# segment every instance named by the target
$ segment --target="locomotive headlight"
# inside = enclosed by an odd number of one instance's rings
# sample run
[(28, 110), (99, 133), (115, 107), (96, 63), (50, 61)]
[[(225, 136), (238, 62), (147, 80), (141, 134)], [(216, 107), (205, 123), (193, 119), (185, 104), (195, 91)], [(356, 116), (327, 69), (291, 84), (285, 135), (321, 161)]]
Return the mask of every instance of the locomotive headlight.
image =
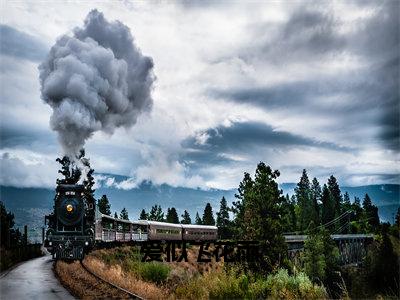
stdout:
[(85, 246), (88, 246), (89, 244), (89, 242), (87, 241), (85, 241)]
[(66, 207), (67, 212), (72, 212), (73, 210), (73, 206), (70, 204), (69, 203)]

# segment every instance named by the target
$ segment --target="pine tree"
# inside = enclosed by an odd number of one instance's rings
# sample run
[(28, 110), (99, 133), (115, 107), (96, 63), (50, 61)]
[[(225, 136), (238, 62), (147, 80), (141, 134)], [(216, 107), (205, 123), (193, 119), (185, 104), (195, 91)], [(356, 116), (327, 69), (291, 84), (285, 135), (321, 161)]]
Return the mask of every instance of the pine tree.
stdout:
[(285, 200), (280, 189), (276, 180), (280, 175), (279, 171), (273, 171), (261, 161), (257, 167), (254, 182), (246, 172), (243, 181), (240, 183), (237, 196), (238, 201), (234, 203), (232, 209), (236, 217), (234, 222), (236, 238), (244, 240), (255, 240), (260, 241), (260, 248), (262, 255), (259, 264), (255, 269), (262, 270), (265, 272), (269, 272), (278, 265), (287, 252), (286, 244), (282, 232), (282, 205)]
[(352, 220), (350, 227), (350, 232), (353, 233), (366, 233), (368, 230), (367, 221), (364, 219), (366, 219), (365, 214), (362, 207), (361, 208), (361, 203), (359, 198), (355, 196), (354, 201), (351, 205), (352, 217), (351, 216)]
[(293, 194), (290, 198), (288, 193), (284, 199), (284, 202), (282, 206), (283, 213), (282, 214), (282, 221), (283, 231), (286, 232), (293, 232), (297, 230), (297, 218), (296, 209), (299, 210), (296, 204), (296, 198)]
[(312, 214), (311, 218), (314, 223), (316, 226), (320, 225), (321, 219), (319, 205), (320, 207), (319, 203), (323, 201), (321, 201), (322, 194), (321, 187), (317, 179), (317, 178), (314, 177), (312, 181), (311, 190), (312, 210), (311, 209)]
[(203, 225), (215, 225), (215, 220), (213, 214), (212, 208), (210, 203), (207, 203), (204, 210), (202, 222)]
[(378, 209), (377, 206), (373, 205), (371, 199), (368, 194), (366, 194), (363, 200), (363, 208), (365, 213), (366, 219), (371, 228), (373, 232), (375, 232), (379, 229), (380, 221), (378, 213)]
[(111, 215), (110, 204), (108, 199), (106, 195), (103, 195), (98, 201), (97, 205), (99, 210), (102, 214), (109, 215), (109, 216)]
[(118, 219), (118, 215), (116, 211), (114, 214), (114, 218), (117, 219)]
[(304, 169), (300, 180), (295, 189), (295, 193), (299, 207), (299, 230), (302, 231), (308, 229), (310, 223), (313, 219), (313, 204), (311, 198), (311, 193), (310, 184), (306, 170)]
[(231, 237), (231, 223), (229, 219), (229, 212), (227, 204), (225, 197), (222, 197), (220, 204), (220, 209), (218, 213), (217, 211), (217, 218), (216, 225), (218, 228), (218, 234), (220, 239), (227, 239)]
[(321, 197), (322, 203), (322, 225), (327, 223), (334, 219), (335, 217), (335, 204), (330, 192), (326, 184), (324, 184), (322, 191), (322, 199)]
[(310, 278), (314, 282), (320, 282), (325, 279), (326, 267), (326, 263), (324, 253), (324, 246), (323, 242), (321, 238), (318, 234), (312, 233), (314, 234), (309, 234), (304, 244), (303, 260), (304, 266), (304, 271)]
[(161, 206), (156, 204), (151, 208), (149, 216), (149, 220), (155, 221), (164, 222), (164, 212), (163, 214)]
[(0, 245), (3, 246), (9, 247), (11, 243), (11, 238), (10, 240), (11, 232), (11, 231), (15, 224), (14, 219), (14, 214), (10, 212), (7, 212), (6, 208), (3, 202), (1, 200), (0, 203), (0, 234), (1, 232), (0, 239), (1, 243)]
[(185, 209), (184, 212), (181, 216), (182, 217), (181, 224), (191, 224), (191, 220), (190, 215)]
[(340, 269), (339, 266), (339, 260), (340, 256), (339, 251), (335, 242), (331, 237), (329, 233), (326, 229), (322, 229), (319, 231), (319, 235), (323, 243), (324, 247), (324, 251), (323, 253), (325, 258), (326, 268), (325, 275), (325, 279), (323, 282), (330, 292), (332, 298), (337, 299), (341, 296), (342, 291), (343, 290), (336, 288), (342, 284), (342, 278), (339, 274)]
[(146, 220), (148, 219), (148, 215), (145, 210), (146, 209), (142, 209), (142, 210), (139, 217), (140, 220)]
[(357, 221), (361, 220), (362, 216), (363, 210), (361, 206), (360, 198), (356, 197), (354, 197), (354, 201), (351, 207), (355, 214), (355, 220)]
[(167, 211), (166, 222), (171, 223), (179, 224), (179, 220), (177, 212), (175, 208), (173, 207), (170, 209), (169, 207)]
[(343, 196), (343, 211), (346, 211), (351, 210), (351, 206), (350, 197), (347, 191), (346, 191)]
[(395, 218), (395, 223), (399, 228), (400, 226), (400, 206), (397, 210), (397, 212)]
[(125, 207), (121, 210), (120, 217), (120, 219), (125, 220), (129, 220), (128, 212), (127, 211)]
[(197, 225), (202, 225), (202, 221), (200, 217), (198, 212), (196, 212), (195, 223)]
[(238, 194), (235, 194), (235, 196), (238, 200), (233, 202), (233, 205), (230, 210), (234, 213), (235, 217), (233, 221), (233, 230), (234, 236), (238, 239), (243, 239), (243, 237), (247, 235), (248, 231), (248, 225), (246, 222), (245, 213), (247, 209), (246, 205), (248, 201), (247, 200), (253, 198), (253, 187), (254, 183), (249, 173), (245, 172), (243, 180), (239, 183)]
[[(336, 217), (340, 216), (342, 212), (341, 213), (342, 200), (343, 202), (342, 197), (339, 185), (336, 179), (332, 174), (328, 180), (328, 188), (330, 192), (331, 196), (333, 200), (334, 206), (334, 216)], [(339, 223), (338, 226), (340, 227)]]

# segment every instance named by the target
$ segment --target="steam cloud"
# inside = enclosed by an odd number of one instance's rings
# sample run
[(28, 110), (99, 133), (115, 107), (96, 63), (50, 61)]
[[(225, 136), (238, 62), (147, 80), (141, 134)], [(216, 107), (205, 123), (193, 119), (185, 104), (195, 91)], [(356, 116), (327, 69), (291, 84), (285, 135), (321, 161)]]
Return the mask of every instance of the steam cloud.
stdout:
[(109, 22), (105, 19), (103, 14), (93, 9), (85, 19), (83, 28), (75, 28), (72, 37), (65, 35), (59, 38), (56, 43), (51, 49), (46, 59), (39, 67), (42, 99), (53, 108), (53, 113), (50, 120), (50, 124), (53, 130), (57, 131), (59, 139), (65, 153), (71, 157), (75, 156), (89, 138), (97, 131), (102, 131), (112, 134), (117, 127), (129, 127), (135, 124), (139, 115), (143, 112), (151, 109), (153, 101), (151, 97), (151, 90), (154, 80), (152, 59), (143, 55), (135, 44), (129, 28), (119, 21)]

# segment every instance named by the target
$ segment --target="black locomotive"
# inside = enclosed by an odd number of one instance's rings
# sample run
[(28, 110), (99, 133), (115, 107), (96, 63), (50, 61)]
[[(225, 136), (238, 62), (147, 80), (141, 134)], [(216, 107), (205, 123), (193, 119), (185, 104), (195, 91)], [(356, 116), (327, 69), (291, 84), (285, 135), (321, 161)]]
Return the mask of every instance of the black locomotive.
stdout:
[(91, 193), (86, 191), (83, 185), (73, 184), (60, 180), (57, 185), (53, 213), (45, 217), (45, 223), (47, 226), (45, 241), (45, 246), (52, 254), (54, 259), (73, 260), (82, 260), (85, 254), (91, 250), (95, 245), (130, 243), (139, 243), (147, 241), (185, 240), (186, 241), (213, 241), (217, 239), (217, 227), (213, 226), (196, 225), (176, 224), (143, 220), (132, 221), (114, 218), (110, 216), (102, 214), (96, 207), (95, 201)]
[(95, 203), (90, 198), (85, 196), (84, 186), (77, 184), (57, 184), (54, 206), (54, 210), (52, 214), (45, 216), (45, 223), (47, 227), (45, 242), (45, 246), (51, 253), (54, 259), (66, 259), (79, 260), (83, 259), (84, 255), (94, 244), (94, 231)]

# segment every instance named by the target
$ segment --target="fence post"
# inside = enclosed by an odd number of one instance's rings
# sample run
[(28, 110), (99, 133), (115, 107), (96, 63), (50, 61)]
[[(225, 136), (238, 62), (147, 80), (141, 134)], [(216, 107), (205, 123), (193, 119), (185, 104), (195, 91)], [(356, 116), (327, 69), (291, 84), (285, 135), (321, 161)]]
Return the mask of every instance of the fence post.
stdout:
[(44, 239), (45, 229), (46, 228), (42, 227), (42, 245), (44, 243)]
[(24, 228), (24, 244), (27, 245), (28, 238), (27, 235), (27, 225), (25, 225)]

